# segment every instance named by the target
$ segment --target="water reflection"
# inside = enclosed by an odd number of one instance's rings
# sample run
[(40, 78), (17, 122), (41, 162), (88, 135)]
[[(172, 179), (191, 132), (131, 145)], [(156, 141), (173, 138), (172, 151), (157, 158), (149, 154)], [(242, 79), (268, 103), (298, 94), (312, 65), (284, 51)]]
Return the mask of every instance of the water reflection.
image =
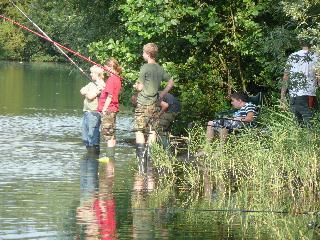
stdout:
[(148, 209), (148, 196), (149, 192), (154, 190), (154, 177), (150, 174), (145, 174), (137, 173), (134, 180), (132, 199), (132, 239), (154, 239), (153, 215), (153, 212)]
[(70, 65), (53, 63), (26, 63), (4, 62), (0, 61), (0, 100), (1, 104), (0, 109), (0, 113), (21, 114), (26, 114), (34, 111), (34, 110), (46, 112), (50, 110), (59, 115), (62, 112), (68, 112), (81, 109), (81, 100), (79, 97), (79, 89), (87, 80), (82, 77), (77, 71), (71, 71)]
[[(86, 150), (81, 143), (80, 130), (82, 102), (78, 91), (85, 82), (76, 74), (70, 74), (63, 64), (20, 64), (0, 62), (0, 233), (0, 239), (132, 239), (261, 239), (262, 235), (254, 236), (256, 232), (264, 231), (266, 239), (270, 239), (278, 233), (283, 240), (285, 233), (292, 233), (292, 240), (301, 233), (305, 234), (304, 239), (319, 239), (318, 215), (305, 215), (289, 216), (253, 213), (240, 214), (227, 209), (239, 209), (241, 205), (237, 198), (242, 196), (224, 194), (227, 190), (224, 184), (212, 181), (214, 173), (206, 169), (197, 173), (203, 180), (203, 192), (189, 189), (175, 178), (158, 179), (150, 165), (136, 166), (135, 151), (133, 147), (134, 137), (132, 130), (132, 115), (121, 112), (117, 118), (117, 136), (119, 140), (115, 153), (116, 161), (99, 162), (94, 154), (83, 154)], [(180, 169), (178, 165), (175, 174), (180, 174)], [(177, 184), (181, 184), (182, 188), (177, 188)], [(310, 228), (306, 229), (310, 222)]]
[(139, 171), (134, 175), (133, 191), (131, 199), (132, 211), (132, 239), (168, 239), (169, 234), (167, 229), (163, 228), (163, 223), (162, 209), (152, 207), (152, 200), (156, 195), (156, 183), (154, 170), (151, 166), (144, 172)]
[(86, 239), (105, 239), (117, 239), (116, 230), (116, 221), (115, 200), (113, 194), (115, 162), (113, 158), (108, 161), (109, 162), (99, 163), (99, 155), (91, 152), (88, 152), (85, 156), (80, 165), (80, 188), (81, 192), (80, 199), (80, 205), (77, 209), (77, 220), (78, 224), (83, 226), (83, 232)]

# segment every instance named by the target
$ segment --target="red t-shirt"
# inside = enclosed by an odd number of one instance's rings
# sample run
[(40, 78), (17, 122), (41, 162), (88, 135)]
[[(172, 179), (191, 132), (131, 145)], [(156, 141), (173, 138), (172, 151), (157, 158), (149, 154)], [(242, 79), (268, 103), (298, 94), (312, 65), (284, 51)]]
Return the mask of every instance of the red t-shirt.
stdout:
[(110, 104), (109, 105), (107, 110), (110, 112), (118, 112), (119, 110), (119, 95), (121, 88), (121, 80), (118, 76), (112, 75), (107, 79), (105, 88), (101, 93), (99, 100), (99, 102), (97, 111), (102, 112), (103, 107), (108, 96), (108, 95), (112, 95), (112, 99)]

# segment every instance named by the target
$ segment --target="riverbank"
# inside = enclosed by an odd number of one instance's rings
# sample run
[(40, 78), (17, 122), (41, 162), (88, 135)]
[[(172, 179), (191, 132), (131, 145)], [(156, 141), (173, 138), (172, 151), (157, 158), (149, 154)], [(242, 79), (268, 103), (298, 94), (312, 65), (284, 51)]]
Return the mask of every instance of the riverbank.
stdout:
[[(166, 178), (171, 174), (171, 179), (175, 179), (185, 189), (189, 189), (193, 192), (203, 192), (207, 194), (214, 209), (232, 210), (223, 213), (228, 221), (236, 223), (243, 222), (242, 214), (250, 212), (256, 217), (245, 219), (245, 226), (254, 230), (255, 236), (259, 239), (269, 236), (269, 239), (287, 239), (287, 235), (293, 237), (289, 239), (311, 239), (315, 230), (305, 219), (312, 219), (317, 220), (319, 195), (319, 166), (320, 153), (319, 144), (319, 124), (315, 121), (312, 129), (298, 127), (290, 112), (282, 112), (275, 108), (263, 110), (260, 128), (246, 131), (236, 135), (230, 135), (227, 143), (222, 145), (218, 139), (210, 144), (206, 143), (203, 129), (196, 127), (189, 132), (190, 138), (190, 147), (191, 155), (200, 149), (204, 149), (206, 154), (201, 157), (182, 160), (174, 157), (169, 160), (166, 156), (157, 163), (161, 169), (166, 168)], [(157, 157), (162, 152), (158, 148)], [(301, 220), (297, 220), (297, 216), (301, 216)]]

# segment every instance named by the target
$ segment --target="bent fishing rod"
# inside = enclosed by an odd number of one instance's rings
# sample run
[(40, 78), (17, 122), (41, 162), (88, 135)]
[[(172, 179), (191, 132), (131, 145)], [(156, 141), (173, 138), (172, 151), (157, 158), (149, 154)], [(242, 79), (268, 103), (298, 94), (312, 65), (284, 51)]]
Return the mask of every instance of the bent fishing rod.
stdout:
[[(80, 67), (58, 46), (59, 45), (53, 44), (67, 59), (69, 61), (76, 67), (78, 68), (78, 70), (90, 80), (92, 80), (91, 79), (84, 70)], [(40, 27), (25, 14), (14, 2), (10, 0), (10, 1), (13, 5), (15, 7), (35, 26), (38, 31), (42, 33), (42, 35), (46, 37), (47, 38), (52, 40)]]
[[(88, 62), (101, 68), (107, 72), (116, 76), (120, 78), (121, 79), (125, 80), (124, 78), (113, 72), (104, 66), (95, 62), (90, 59), (71, 49), (66, 47), (46, 36), (38, 32), (32, 30), (20, 23), (9, 18), (4, 16), (5, 15), (0, 15), (0, 18), (4, 19), (4, 20), (9, 22), (31, 33), (32, 33), (54, 45), (69, 52), (82, 59)], [(131, 84), (129, 81), (128, 82)]]

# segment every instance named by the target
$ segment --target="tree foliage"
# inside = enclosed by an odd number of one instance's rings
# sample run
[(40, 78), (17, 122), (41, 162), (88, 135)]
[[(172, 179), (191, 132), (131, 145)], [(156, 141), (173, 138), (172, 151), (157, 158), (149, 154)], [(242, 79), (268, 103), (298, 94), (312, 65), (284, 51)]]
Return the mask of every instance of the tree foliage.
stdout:
[[(299, 47), (297, 37), (305, 36), (312, 37), (316, 42), (320, 36), (320, 5), (317, 0), (259, 0), (224, 1), (200, 0), (191, 1), (187, 0), (125, 0), (117, 1), (97, 0), (93, 2), (71, 0), (62, 5), (59, 1), (25, 0), (20, 3), (23, 8), (57, 41), (83, 53), (88, 53), (92, 59), (102, 63), (110, 56), (116, 57), (123, 67), (126, 81), (135, 82), (138, 76), (138, 71), (143, 62), (141, 55), (143, 45), (148, 42), (156, 42), (160, 50), (158, 60), (174, 78), (175, 84), (173, 92), (181, 100), (184, 111), (188, 111), (192, 114), (182, 114), (184, 121), (199, 120), (211, 117), (215, 111), (228, 107), (227, 95), (236, 90), (244, 90), (253, 94), (260, 90), (276, 96), (278, 92), (277, 83), (282, 76), (283, 66), (287, 56)], [(0, 38), (6, 40), (0, 42), (1, 58), (19, 59), (20, 58), (33, 59), (35, 54), (46, 56), (58, 56), (51, 46), (3, 22), (0, 26)], [(26, 22), (7, 1), (0, 9), (10, 16)], [(19, 32), (20, 37), (13, 37), (9, 32)], [(5, 47), (5, 42), (14, 43), (11, 48)]]

